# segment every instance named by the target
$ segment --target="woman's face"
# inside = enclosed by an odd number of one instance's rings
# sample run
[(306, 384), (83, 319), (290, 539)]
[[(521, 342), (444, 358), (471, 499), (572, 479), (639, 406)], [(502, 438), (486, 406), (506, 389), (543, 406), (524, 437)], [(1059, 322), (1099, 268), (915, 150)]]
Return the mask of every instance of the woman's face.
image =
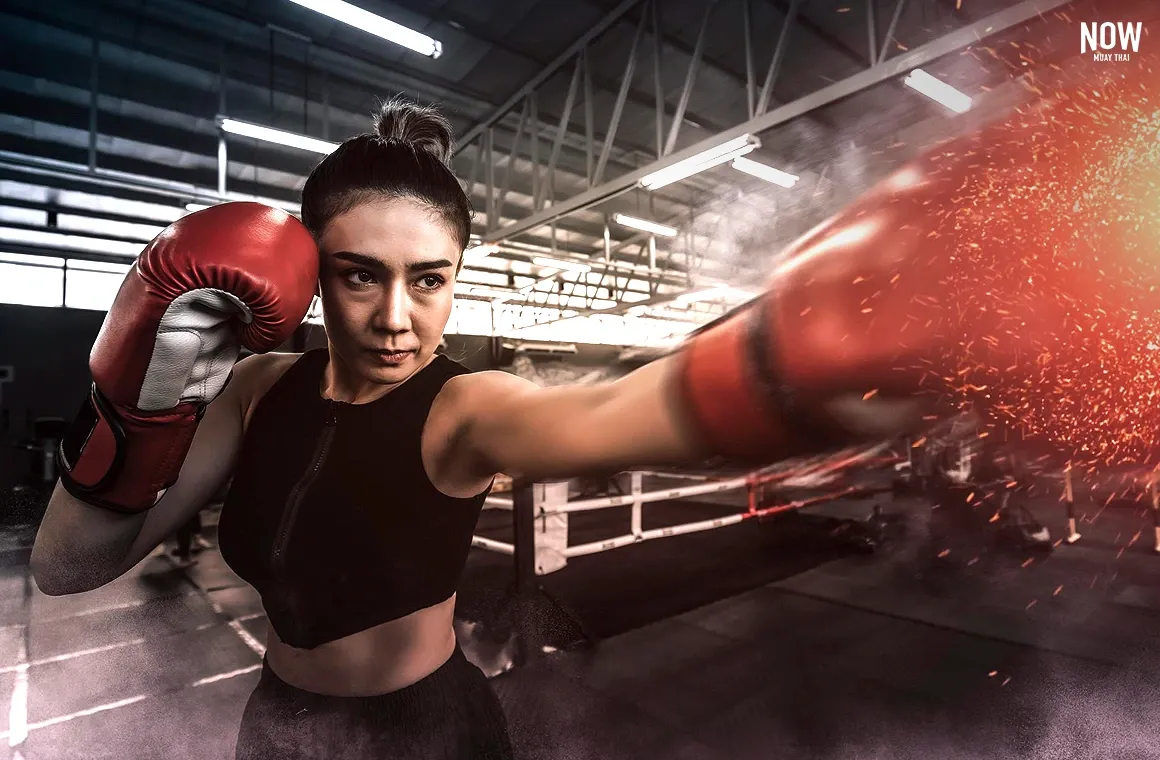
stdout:
[(391, 385), (402, 381), (426, 364), (439, 345), (453, 305), (453, 283), (461, 251), (450, 230), (435, 211), (410, 199), (382, 199), (363, 203), (331, 220), (319, 242), (321, 251), (320, 288), (326, 329), (331, 348), (346, 367), (370, 383)]

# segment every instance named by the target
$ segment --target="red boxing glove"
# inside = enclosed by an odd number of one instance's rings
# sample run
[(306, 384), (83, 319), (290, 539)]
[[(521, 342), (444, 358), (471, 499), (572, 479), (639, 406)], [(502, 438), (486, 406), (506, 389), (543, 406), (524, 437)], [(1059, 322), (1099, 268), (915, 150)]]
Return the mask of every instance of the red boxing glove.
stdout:
[(318, 274), (318, 252), (310, 232), (290, 214), (260, 203), (227, 203), (188, 215), (169, 226), (145, 248), (124, 280), (90, 354), (93, 387), (58, 452), (62, 484), (74, 497), (91, 504), (128, 513), (144, 511), (155, 504), (158, 494), (175, 483), (205, 408), (225, 387), (242, 345), (258, 354), (272, 350), (287, 340), (305, 317), (315, 291)]
[(812, 231), (779, 256), (766, 293), (743, 311), (691, 339), (684, 349), (681, 376), (688, 412), (718, 454), (745, 460), (778, 458), (849, 443), (859, 437), (831, 413), (834, 399), (914, 400), (927, 395), (955, 407), (969, 402), (994, 425), (1012, 426), (1095, 461), (1135, 459), (1157, 449), (1154, 392), (1160, 372), (1153, 344), (1160, 343), (1160, 152), (1159, 67), (1154, 56), (1138, 55), (1120, 69), (1122, 80), (1101, 84), (1081, 70), (1079, 87), (1054, 93), (1041, 105), (937, 148), (892, 175), (843, 212)]

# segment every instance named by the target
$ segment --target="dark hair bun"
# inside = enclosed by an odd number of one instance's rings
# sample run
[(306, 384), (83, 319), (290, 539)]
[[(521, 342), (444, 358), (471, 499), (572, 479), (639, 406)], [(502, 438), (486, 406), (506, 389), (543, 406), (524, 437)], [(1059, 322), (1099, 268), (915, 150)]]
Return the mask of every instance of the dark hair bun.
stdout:
[(445, 165), (449, 165), (453, 147), (453, 131), (450, 122), (435, 108), (421, 105), (399, 98), (395, 98), (382, 104), (374, 120), (375, 131), (384, 140), (406, 144), (415, 150), (429, 153)]

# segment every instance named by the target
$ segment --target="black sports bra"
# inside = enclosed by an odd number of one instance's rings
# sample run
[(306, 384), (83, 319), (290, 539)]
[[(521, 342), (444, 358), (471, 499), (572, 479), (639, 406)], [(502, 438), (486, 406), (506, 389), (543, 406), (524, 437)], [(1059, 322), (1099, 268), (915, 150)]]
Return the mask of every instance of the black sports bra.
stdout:
[(426, 475), (421, 456), (421, 433), (433, 401), (446, 381), (469, 370), (441, 355), (394, 390), (372, 403), (356, 405), (321, 398), (320, 388), (329, 353), (324, 349), (303, 354), (261, 399), (250, 421), (219, 523), (219, 547), (228, 566), (260, 592), (270, 623), (281, 640), (293, 647), (310, 649), (447, 600), (456, 591), (482, 505), (490, 489), (468, 499), (447, 497), (436, 489)]

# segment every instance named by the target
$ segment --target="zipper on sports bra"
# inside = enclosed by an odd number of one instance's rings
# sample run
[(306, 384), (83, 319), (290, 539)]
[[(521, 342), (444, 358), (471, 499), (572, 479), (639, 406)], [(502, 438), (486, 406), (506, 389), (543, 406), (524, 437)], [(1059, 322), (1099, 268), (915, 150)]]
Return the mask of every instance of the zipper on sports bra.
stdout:
[(309, 487), (315, 479), (325, 459), (336, 429), (337, 422), (334, 400), (328, 400), (328, 414), (323, 433), (316, 447), (311, 466), (295, 485), (288, 496), (287, 503), (282, 515), (276, 540), (273, 547), (271, 561), (275, 571), (280, 571), (284, 566), (286, 546), (301, 503)]

